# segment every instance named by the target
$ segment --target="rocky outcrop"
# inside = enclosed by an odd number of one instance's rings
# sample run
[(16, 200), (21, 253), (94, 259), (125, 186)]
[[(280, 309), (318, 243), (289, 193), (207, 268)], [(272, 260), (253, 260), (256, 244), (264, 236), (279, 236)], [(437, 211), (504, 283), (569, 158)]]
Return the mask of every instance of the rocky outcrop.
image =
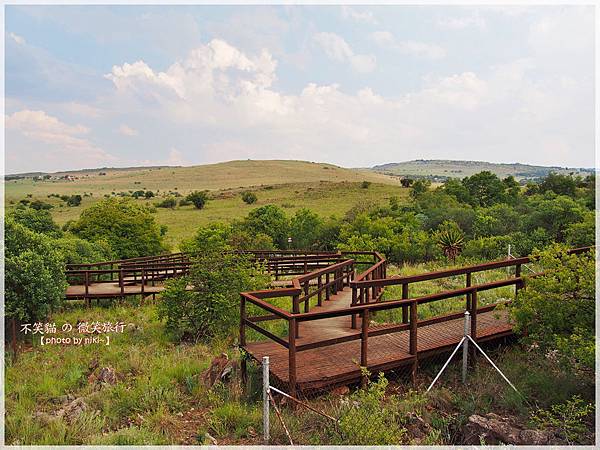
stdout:
[(553, 445), (562, 443), (553, 430), (541, 430), (525, 429), (516, 423), (514, 419), (507, 417), (501, 417), (493, 413), (489, 413), (484, 416), (478, 415), (470, 415), (465, 431), (464, 442), (466, 444), (496, 444), (501, 443), (515, 445)]

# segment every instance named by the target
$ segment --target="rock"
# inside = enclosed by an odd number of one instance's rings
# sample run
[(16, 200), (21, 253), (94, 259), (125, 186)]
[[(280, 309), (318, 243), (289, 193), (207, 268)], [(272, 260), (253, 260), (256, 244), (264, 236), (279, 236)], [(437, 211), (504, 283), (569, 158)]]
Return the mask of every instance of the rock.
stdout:
[(334, 388), (331, 392), (331, 394), (341, 396), (347, 395), (349, 393), (349, 389), (348, 386), (341, 386)]
[(42, 425), (47, 425), (51, 423), (52, 421), (57, 419), (57, 417), (53, 415), (52, 415), (45, 412), (37, 411), (33, 413), (33, 418), (38, 420)]
[(61, 395), (57, 397), (51, 399), (51, 402), (55, 404), (63, 404), (72, 399), (67, 395)]
[(52, 417), (55, 418), (63, 418), (67, 423), (71, 423), (75, 421), (81, 414), (87, 410), (88, 406), (83, 398), (76, 398), (63, 408), (56, 411)]
[(218, 444), (217, 440), (213, 437), (207, 432), (205, 434), (206, 441), (207, 440), (213, 445), (218, 445)]
[(117, 379), (115, 370), (113, 368), (109, 367), (105, 367), (101, 368), (97, 376), (97, 382), (102, 383), (109, 384), (113, 385), (117, 383)]
[(502, 443), (514, 445), (542, 445), (555, 444), (559, 443), (553, 430), (537, 430), (525, 429), (517, 424), (513, 418), (501, 417), (493, 413), (489, 413), (484, 416), (478, 415), (473, 415), (469, 417), (467, 427), (466, 425), (465, 440), (465, 444), (480, 444), (482, 440), (487, 444), (493, 444)]
[(202, 373), (201, 378), (202, 383), (207, 387), (212, 387), (218, 380), (225, 381), (230, 378), (237, 368), (237, 361), (229, 361), (227, 354), (223, 353), (223, 354), (213, 359), (209, 368)]

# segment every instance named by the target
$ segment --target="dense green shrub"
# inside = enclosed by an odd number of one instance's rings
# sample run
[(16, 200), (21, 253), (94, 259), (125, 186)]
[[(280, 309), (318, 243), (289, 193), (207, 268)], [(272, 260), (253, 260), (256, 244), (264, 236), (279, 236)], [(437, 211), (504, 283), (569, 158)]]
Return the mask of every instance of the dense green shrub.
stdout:
[(51, 238), (45, 235), (33, 231), (18, 223), (11, 217), (7, 217), (5, 224), (5, 315), (26, 322), (31, 322), (41, 320), (47, 317), (50, 312), (62, 303), (66, 286), (64, 270), (64, 260), (60, 251), (55, 248)]
[(73, 207), (78, 206), (80, 205), (82, 200), (82, 196), (78, 194), (74, 195), (72, 195), (67, 198), (66, 200), (67, 206)]
[(282, 249), (287, 248), (287, 241), (289, 230), (289, 222), (284, 212), (278, 207), (274, 205), (266, 205), (252, 210), (245, 219), (241, 221), (238, 225), (247, 231), (253, 233), (261, 233), (270, 236), (277, 247)]
[(64, 236), (53, 241), (55, 248), (59, 250), (66, 264), (77, 264), (107, 261), (114, 259), (114, 257), (111, 246), (106, 240), (102, 240), (91, 242), (74, 236), (69, 234), (64, 235)]
[(62, 234), (59, 226), (54, 221), (49, 211), (47, 210), (38, 210), (30, 208), (21, 207), (17, 207), (8, 214), (11, 217), (18, 223), (28, 228), (33, 231), (53, 236), (59, 236)]
[(524, 334), (523, 340), (538, 347), (543, 351), (558, 351), (564, 363), (570, 365), (574, 364), (593, 369), (595, 353), (595, 269), (594, 252), (589, 252), (579, 255), (568, 255), (563, 247), (556, 245), (538, 253), (539, 261), (546, 272), (541, 276), (528, 278), (524, 289), (521, 290), (512, 308), (512, 313), (517, 331)]
[(82, 212), (80, 218), (70, 225), (70, 230), (77, 236), (90, 241), (104, 240), (110, 243), (116, 257), (121, 258), (130, 258), (158, 254), (166, 251), (160, 229), (147, 206), (139, 205), (128, 199), (120, 199), (112, 198), (102, 200)]
[(257, 267), (252, 264), (247, 256), (234, 253), (222, 252), (215, 248), (198, 254), (192, 257), (192, 265), (189, 276), (173, 280), (168, 283), (158, 307), (160, 319), (165, 319), (166, 330), (177, 340), (209, 340), (216, 336), (224, 337), (230, 334), (232, 329), (239, 324), (239, 292), (265, 288), (269, 280)]
[(44, 202), (40, 200), (34, 200), (28, 205), (32, 208), (36, 210), (49, 210), (53, 208), (54, 207), (50, 204), (46, 202)]
[(177, 203), (176, 199), (173, 197), (169, 197), (157, 203), (156, 202), (155, 206), (161, 208), (170, 208), (172, 209), (176, 207)]
[(208, 200), (208, 195), (206, 191), (194, 191), (186, 196), (186, 200), (187, 200), (194, 204), (194, 205), (196, 209), (203, 209)]
[(247, 204), (252, 204), (256, 202), (257, 200), (257, 195), (254, 193), (250, 191), (244, 191), (241, 195), (242, 200)]
[(548, 409), (539, 409), (532, 414), (532, 421), (540, 428), (551, 428), (559, 430), (560, 434), (570, 444), (575, 444), (584, 443), (585, 434), (591, 426), (586, 423), (593, 421), (592, 415), (594, 411), (594, 405), (585, 401), (579, 396), (574, 396), (564, 403), (553, 405)]
[(349, 445), (398, 445), (405, 443), (406, 431), (400, 424), (400, 415), (390, 404), (395, 402), (386, 401), (385, 395), (388, 381), (381, 373), (377, 381), (369, 381), (367, 388), (358, 390), (349, 397), (342, 408), (339, 421), (339, 427), (342, 438), (340, 444)]
[(292, 247), (299, 249), (309, 249), (313, 247), (317, 244), (321, 232), (322, 220), (318, 215), (306, 208), (302, 208), (296, 212), (290, 221), (290, 227), (289, 234), (292, 239)]

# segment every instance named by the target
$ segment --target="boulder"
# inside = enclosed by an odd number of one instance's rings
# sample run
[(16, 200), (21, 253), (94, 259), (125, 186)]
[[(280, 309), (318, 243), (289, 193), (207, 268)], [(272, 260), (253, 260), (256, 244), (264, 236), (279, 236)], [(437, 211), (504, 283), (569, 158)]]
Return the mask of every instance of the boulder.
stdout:
[(538, 430), (526, 429), (518, 424), (514, 418), (506, 417), (501, 417), (493, 413), (489, 413), (484, 416), (478, 415), (471, 415), (468, 420), (465, 432), (464, 443), (469, 444), (480, 444), (482, 440), (487, 444), (496, 444), (501, 443), (515, 445), (548, 445), (560, 443), (553, 430)]

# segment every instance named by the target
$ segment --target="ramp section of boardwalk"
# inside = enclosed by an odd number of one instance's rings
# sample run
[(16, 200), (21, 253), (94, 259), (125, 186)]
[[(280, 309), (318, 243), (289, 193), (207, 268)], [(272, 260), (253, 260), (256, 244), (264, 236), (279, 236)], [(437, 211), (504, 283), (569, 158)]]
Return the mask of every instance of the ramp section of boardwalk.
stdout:
[[(459, 342), (464, 332), (464, 311), (470, 311), (470, 331), (475, 340), (481, 342), (508, 336), (513, 333), (507, 310), (498, 306), (510, 304), (510, 300), (483, 306), (479, 306), (478, 293), (514, 285), (514, 296), (523, 286), (525, 281), (521, 274), (522, 265), (532, 262), (528, 257), (495, 261), (483, 264), (405, 277), (386, 277), (386, 259), (376, 252), (342, 252), (343, 260), (293, 279), (290, 287), (278, 289), (241, 293), (240, 314), (240, 346), (250, 358), (260, 362), (263, 356), (270, 356), (270, 369), (274, 379), (288, 386), (289, 392), (294, 395), (299, 391), (308, 391), (342, 383), (366, 381), (361, 371), (361, 366), (372, 373), (406, 366), (415, 378), (418, 361), (449, 350)], [(410, 286), (415, 283), (464, 275), (464, 287), (414, 298), (410, 298)], [(464, 299), (464, 309), (459, 312), (418, 320), (419, 305), (458, 298)], [(508, 278), (482, 284), (472, 284), (472, 274), (506, 267)], [(393, 309), (401, 311), (401, 323), (372, 326), (370, 320), (376, 312)], [(286, 323), (287, 335), (278, 335), (266, 329), (264, 323), (273, 320), (282, 320)], [(381, 301), (385, 287), (401, 286), (401, 299)], [(267, 340), (247, 342), (245, 333), (248, 328), (262, 334)], [(373, 258), (366, 270), (358, 272), (356, 262), (368, 255)], [(275, 303), (282, 304), (281, 298), (288, 300), (289, 308), (276, 307), (272, 299), (280, 299)], [(261, 311), (261, 315), (247, 315), (249, 307)], [(569, 251), (577, 254), (591, 249), (584, 248)]]

